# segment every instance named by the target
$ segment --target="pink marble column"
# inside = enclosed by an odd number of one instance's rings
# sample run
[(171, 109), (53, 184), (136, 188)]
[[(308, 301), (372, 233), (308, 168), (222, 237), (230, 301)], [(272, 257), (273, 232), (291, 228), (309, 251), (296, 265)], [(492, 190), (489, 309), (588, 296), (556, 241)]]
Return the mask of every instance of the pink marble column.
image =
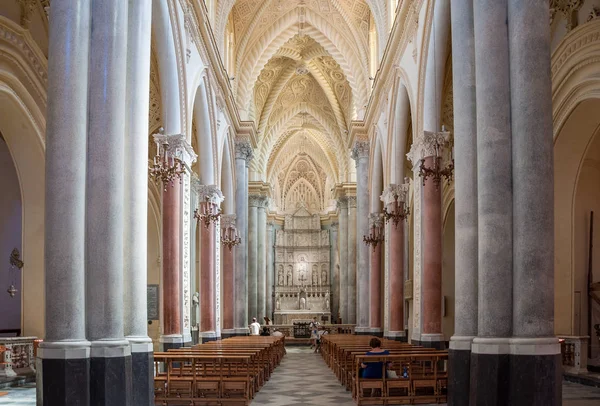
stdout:
[[(442, 272), (442, 231), (441, 208), (441, 185), (437, 188), (430, 176), (425, 182), (423, 190), (423, 213), (422, 217), (423, 231), (423, 268), (422, 289), (422, 334), (442, 335), (441, 323)], [(433, 158), (428, 156), (425, 160), (425, 167), (433, 167)]]
[(389, 276), (390, 289), (389, 302), (389, 328), (390, 332), (404, 332), (404, 296), (403, 292), (404, 284), (404, 222), (400, 221), (396, 226), (392, 221), (389, 227), (389, 247), (390, 251)]
[[(199, 224), (201, 244), (200, 273), (200, 333), (214, 333), (216, 329), (215, 316), (215, 240), (216, 235), (215, 230), (215, 223), (211, 222), (207, 227), (202, 220)], [(214, 203), (203, 202), (199, 204), (202, 212), (202, 205), (209, 205), (215, 207)], [(207, 212), (209, 211), (207, 206)]]
[(381, 329), (382, 324), (381, 321), (381, 302), (382, 298), (381, 283), (381, 255), (383, 243), (382, 241), (376, 246), (370, 248), (370, 263), (371, 267), (370, 272), (370, 329)]
[(163, 192), (163, 276), (162, 285), (163, 293), (162, 297), (163, 305), (163, 336), (181, 335), (181, 288), (180, 239), (181, 209), (181, 188), (180, 183), (176, 180), (172, 186), (168, 185), (167, 190)]
[[(235, 247), (230, 248), (223, 244), (221, 248), (222, 268), (222, 283), (223, 295), (222, 299), (223, 319), (223, 330), (234, 330), (234, 287)], [(222, 233), (226, 233), (228, 224), (232, 224), (230, 219), (227, 223), (228, 218), (235, 217), (235, 215), (231, 215), (227, 216), (223, 216), (222, 223)]]

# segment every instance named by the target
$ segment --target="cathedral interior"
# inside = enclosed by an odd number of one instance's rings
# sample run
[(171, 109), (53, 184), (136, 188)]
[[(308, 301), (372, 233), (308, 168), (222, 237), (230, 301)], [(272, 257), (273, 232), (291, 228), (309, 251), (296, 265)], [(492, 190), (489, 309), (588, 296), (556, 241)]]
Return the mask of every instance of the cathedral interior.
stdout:
[[(600, 0), (1, 0), (0, 9), (0, 405), (76, 406), (221, 405), (405, 404), (579, 406), (600, 404), (600, 73)], [(390, 353), (378, 358), (384, 374), (371, 382), (363, 377), (364, 355), (376, 336)], [(254, 317), (270, 337), (249, 337)]]

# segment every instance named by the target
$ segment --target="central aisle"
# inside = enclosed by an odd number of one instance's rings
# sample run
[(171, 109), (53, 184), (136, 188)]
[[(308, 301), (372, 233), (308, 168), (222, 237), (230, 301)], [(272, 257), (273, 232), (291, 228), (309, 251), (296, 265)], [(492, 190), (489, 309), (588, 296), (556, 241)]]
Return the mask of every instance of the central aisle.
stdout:
[(345, 388), (336, 380), (335, 376), (324, 362), (320, 354), (316, 354), (307, 347), (286, 347), (287, 353), (282, 360), (281, 365), (276, 368), (270, 380), (258, 393), (251, 405), (288, 406), (322, 405), (334, 404), (338, 406), (348, 406), (355, 405), (350, 392), (346, 392)]

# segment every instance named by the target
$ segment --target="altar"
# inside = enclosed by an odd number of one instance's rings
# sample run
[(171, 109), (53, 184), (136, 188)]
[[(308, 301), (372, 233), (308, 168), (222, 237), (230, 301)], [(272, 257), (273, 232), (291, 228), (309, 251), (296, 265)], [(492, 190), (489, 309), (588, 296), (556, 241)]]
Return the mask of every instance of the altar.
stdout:
[(290, 324), (310, 321), (315, 317), (322, 323), (331, 323), (330, 249), (329, 230), (322, 230), (319, 214), (311, 214), (305, 207), (301, 207), (293, 214), (285, 217), (284, 229), (276, 231), (275, 248), (275, 305), (274, 320), (275, 324)]

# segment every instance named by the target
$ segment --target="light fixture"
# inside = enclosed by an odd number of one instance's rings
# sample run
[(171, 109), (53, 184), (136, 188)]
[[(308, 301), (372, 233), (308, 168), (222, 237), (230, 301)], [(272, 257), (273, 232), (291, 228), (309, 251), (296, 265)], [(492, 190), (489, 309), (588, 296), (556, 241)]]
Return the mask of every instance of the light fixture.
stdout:
[(18, 271), (21, 270), (24, 265), (23, 261), (20, 258), (20, 253), (18, 249), (14, 248), (11, 253), (9, 261), (10, 263), (9, 276), (11, 280), (11, 284), (7, 290), (7, 292), (11, 298), (14, 298), (18, 291), (15, 286), (17, 277), (19, 273)]
[[(401, 185), (392, 184), (387, 188), (384, 191), (381, 198), (385, 205), (383, 211), (383, 215), (387, 224), (391, 219), (397, 228), (399, 222), (405, 220), (410, 213), (410, 209), (406, 203), (406, 196), (409, 186), (409, 179), (405, 177), (405, 183)], [(387, 211), (387, 206), (391, 204), (392, 206), (391, 211)]]
[(195, 209), (194, 213), (194, 217), (198, 222), (203, 221), (205, 228), (209, 227), (211, 223), (216, 223), (219, 219), (221, 215), (221, 211), (219, 207), (215, 204), (211, 202), (211, 199), (207, 196), (205, 199), (205, 201), (200, 203), (200, 207)]
[(374, 251), (380, 242), (383, 242), (385, 238), (383, 230), (383, 215), (380, 213), (371, 213), (369, 218), (371, 225), (371, 230), (369, 236), (363, 236), (363, 240), (367, 245), (371, 245)]
[(168, 185), (174, 186), (174, 181), (178, 178), (181, 183), (185, 170), (185, 166), (182, 159), (183, 152), (174, 141), (181, 141), (180, 138), (186, 139), (183, 134), (173, 135), (168, 135), (164, 134), (164, 129), (161, 127), (158, 134), (154, 134), (153, 137), (156, 144), (157, 152), (149, 169), (149, 176), (157, 183), (162, 182), (165, 192)]
[(444, 178), (449, 182), (453, 179), (454, 163), (452, 148), (447, 148), (450, 152), (449, 161), (447, 165), (443, 166), (443, 153), (444, 147), (449, 146), (450, 133), (446, 131), (444, 126), (442, 126), (442, 131), (434, 133), (430, 132), (425, 132), (426, 144), (433, 146), (432, 162), (432, 166), (425, 166), (425, 158), (420, 160), (419, 175), (422, 179), (423, 187), (428, 177), (431, 177), (437, 189), (439, 188), (442, 178)]
[(222, 224), (221, 243), (229, 248), (229, 251), (231, 251), (233, 247), (241, 243), (241, 238), (239, 237), (237, 229), (235, 225), (235, 215), (223, 215), (222, 218)]

